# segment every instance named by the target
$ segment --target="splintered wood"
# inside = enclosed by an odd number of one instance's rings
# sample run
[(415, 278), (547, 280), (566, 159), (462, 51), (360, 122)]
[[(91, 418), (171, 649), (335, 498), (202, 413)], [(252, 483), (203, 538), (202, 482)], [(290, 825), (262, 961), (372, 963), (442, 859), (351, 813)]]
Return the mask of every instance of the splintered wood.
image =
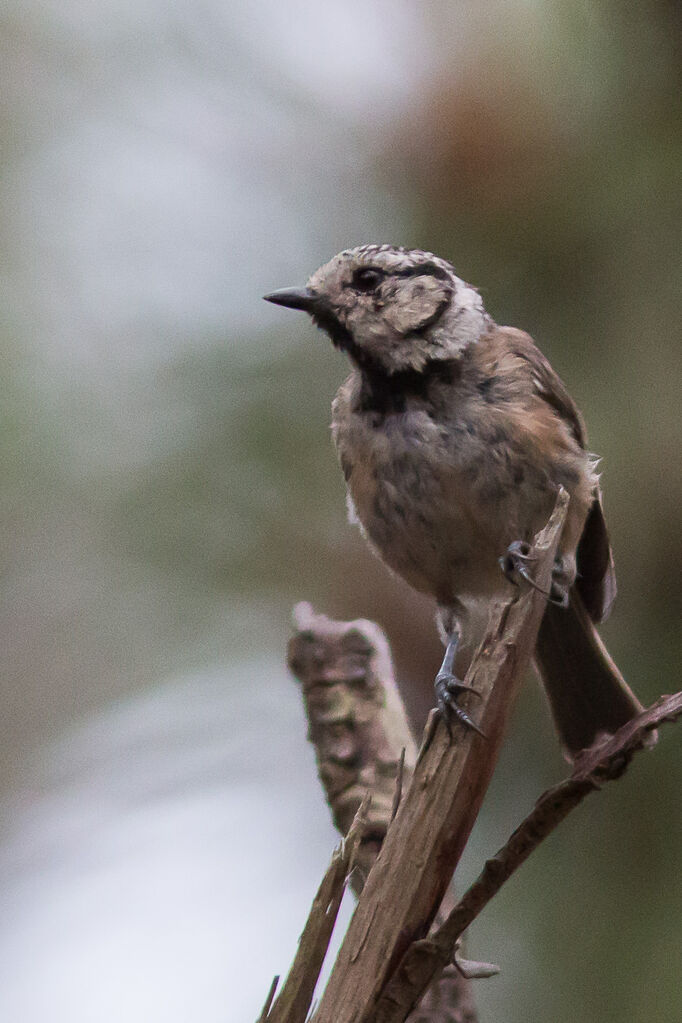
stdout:
[[(452, 742), (442, 721), (436, 721), (427, 748), (420, 753), (409, 790), (403, 799), (366, 884), (315, 1017), (315, 1023), (359, 1023), (368, 1020), (382, 990), (411, 943), (427, 934), (467, 841), (494, 770), (514, 697), (532, 656), (546, 600), (537, 588), (521, 588), (517, 596), (492, 607), (489, 630), (464, 680), (480, 692), (480, 701), (466, 694), (461, 700), (466, 709), (474, 714), (479, 703), (482, 708), (476, 717), (486, 737), (456, 725)], [(553, 563), (569, 497), (563, 492), (547, 525), (535, 539), (533, 554), (537, 585), (548, 593)]]

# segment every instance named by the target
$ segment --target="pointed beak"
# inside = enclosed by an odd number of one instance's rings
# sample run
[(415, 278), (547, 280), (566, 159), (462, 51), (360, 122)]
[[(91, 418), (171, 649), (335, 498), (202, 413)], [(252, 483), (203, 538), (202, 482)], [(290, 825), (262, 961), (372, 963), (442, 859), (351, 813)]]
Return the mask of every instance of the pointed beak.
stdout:
[(318, 297), (316, 293), (307, 288), (284, 288), (263, 296), (266, 301), (288, 308), (306, 311), (310, 311), (313, 307)]

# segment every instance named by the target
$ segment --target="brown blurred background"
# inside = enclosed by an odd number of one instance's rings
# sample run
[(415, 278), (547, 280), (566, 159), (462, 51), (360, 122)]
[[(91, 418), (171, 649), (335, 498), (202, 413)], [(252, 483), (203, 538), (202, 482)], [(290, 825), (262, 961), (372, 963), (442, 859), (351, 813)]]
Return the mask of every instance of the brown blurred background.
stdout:
[[(449, 3), (444, 0), (188, 3), (65, 0), (59, 7), (15, 0), (5, 7), (2, 29), (2, 345), (1, 652), (0, 1017), (19, 1022), (253, 1019), (273, 973), (285, 969), (334, 838), (315, 779), (295, 687), (283, 667), (290, 608), (300, 598), (333, 615), (375, 617), (390, 633), (400, 678), (428, 685), (440, 655), (431, 606), (387, 575), (345, 519), (343, 484), (328, 438), (329, 404), (347, 364), (309, 324), (263, 304), (262, 293), (298, 282), (340, 248), (373, 240), (421, 246), (451, 259), (462, 277), (478, 286), (493, 317), (531, 332), (584, 410), (592, 448), (603, 457), (603, 486), (619, 576), (620, 597), (602, 634), (643, 701), (680, 687), (679, 340), (680, 327), (680, 8), (674, 3)], [(672, 728), (623, 781), (586, 804), (528, 863), (472, 931), (469, 954), (501, 963), (503, 975), (478, 987), (482, 1020), (679, 1020), (682, 876), (679, 737)], [(466, 880), (564, 768), (540, 691), (530, 679), (461, 872)]]

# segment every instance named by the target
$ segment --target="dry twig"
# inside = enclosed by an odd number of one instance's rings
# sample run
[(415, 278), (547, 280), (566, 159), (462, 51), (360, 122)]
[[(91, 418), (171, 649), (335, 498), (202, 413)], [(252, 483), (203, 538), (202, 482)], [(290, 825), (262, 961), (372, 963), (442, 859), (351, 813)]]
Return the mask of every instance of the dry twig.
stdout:
[(635, 752), (646, 746), (647, 735), (663, 723), (676, 720), (682, 713), (682, 691), (674, 695), (662, 697), (635, 719), (629, 722), (605, 742), (585, 751), (578, 759), (569, 778), (545, 792), (502, 849), (485, 864), (483, 871), (435, 933), (427, 938), (413, 943), (384, 990), (375, 1008), (360, 1018), (363, 1023), (402, 1023), (439, 971), (452, 961), (459, 937), (500, 889), (505, 882), (533, 851), (590, 792), (600, 789), (605, 782), (620, 778)]
[[(357, 811), (347, 836), (335, 850), (329, 867), (315, 897), (304, 929), (300, 939), (297, 953), (282, 990), (265, 1018), (270, 1023), (302, 1023), (306, 1020), (315, 988), (324, 960), (344, 892), (346, 880), (353, 866), (360, 838), (367, 824), (366, 813), (370, 800), (368, 793)], [(275, 991), (271, 986), (270, 1002)]]
[[(530, 853), (590, 791), (621, 775), (635, 752), (658, 725), (682, 715), (682, 693), (663, 699), (609, 739), (580, 755), (569, 779), (547, 792), (459, 902), (426, 934), (469, 834), (494, 767), (513, 696), (533, 650), (544, 605), (535, 588), (493, 609), (489, 631), (466, 677), (484, 696), (481, 724), (488, 738), (457, 730), (454, 744), (433, 715), (417, 760), (391, 674), (387, 646), (372, 623), (335, 623), (314, 615), (306, 604), (297, 609), (298, 633), (290, 646), (290, 663), (302, 681), (321, 776), (338, 827), (344, 828), (367, 788), (377, 793), (377, 803), (369, 816), (360, 852), (365, 870), (353, 878), (361, 897), (322, 1001), (314, 1013), (314, 1023), (404, 1023), (444, 1023), (476, 1020), (463, 986), (451, 1005), (439, 997), (453, 978), (466, 986), (465, 976), (490, 976), (496, 968), (456, 958), (462, 932)], [(340, 866), (329, 903), (321, 887), (285, 988), (267, 1018), (270, 1023), (303, 1023), (332, 928), (318, 918), (321, 902), (338, 908)], [(535, 544), (539, 585), (546, 589), (566, 506), (565, 494)], [(402, 799), (396, 797), (396, 781), (402, 769), (401, 789), (412, 783)], [(363, 890), (364, 873), (382, 850)], [(283, 997), (288, 986), (294, 994), (288, 1001)]]

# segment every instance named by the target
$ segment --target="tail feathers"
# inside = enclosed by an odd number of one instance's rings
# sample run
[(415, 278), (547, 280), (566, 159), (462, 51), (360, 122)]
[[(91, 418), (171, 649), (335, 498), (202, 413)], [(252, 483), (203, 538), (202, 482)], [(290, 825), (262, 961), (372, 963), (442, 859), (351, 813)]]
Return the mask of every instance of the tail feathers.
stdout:
[(540, 629), (535, 654), (536, 667), (543, 681), (559, 736), (571, 758), (579, 751), (593, 744), (600, 733), (613, 733), (644, 709), (623, 678), (597, 633), (580, 597), (574, 589), (567, 609), (548, 604)]

